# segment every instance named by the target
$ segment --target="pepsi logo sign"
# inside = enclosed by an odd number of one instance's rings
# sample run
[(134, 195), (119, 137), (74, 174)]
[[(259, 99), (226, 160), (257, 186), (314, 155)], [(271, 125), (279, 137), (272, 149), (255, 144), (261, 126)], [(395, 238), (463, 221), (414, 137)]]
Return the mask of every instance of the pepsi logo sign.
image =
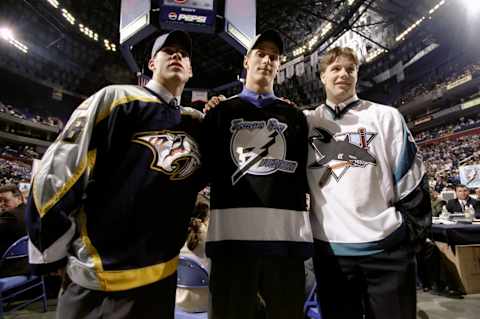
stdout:
[(193, 15), (187, 14), (183, 14), (183, 13), (178, 15), (178, 21), (193, 22), (203, 24), (207, 22), (207, 17), (205, 16)]

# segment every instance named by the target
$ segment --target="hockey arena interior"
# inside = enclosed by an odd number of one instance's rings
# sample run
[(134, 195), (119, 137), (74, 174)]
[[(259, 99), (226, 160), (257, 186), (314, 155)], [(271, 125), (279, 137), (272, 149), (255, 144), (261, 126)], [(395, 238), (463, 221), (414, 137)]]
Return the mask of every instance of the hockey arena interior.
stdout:
[(469, 319), (480, 318), (480, 0), (30, 0), (0, 0), (0, 318), (87, 319), (93, 318), (326, 319)]

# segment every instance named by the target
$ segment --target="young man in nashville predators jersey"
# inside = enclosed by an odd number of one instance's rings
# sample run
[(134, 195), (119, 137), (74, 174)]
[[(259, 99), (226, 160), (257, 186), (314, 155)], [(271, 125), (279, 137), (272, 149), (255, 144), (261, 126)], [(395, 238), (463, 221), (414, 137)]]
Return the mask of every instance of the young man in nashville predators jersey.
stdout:
[(38, 274), (65, 268), (68, 281), (59, 297), (57, 315), (60, 319), (107, 318), (174, 318), (176, 271), (179, 252), (186, 239), (188, 225), (197, 194), (203, 185), (200, 168), (201, 160), (197, 142), (201, 113), (178, 105), (185, 84), (192, 75), (191, 64), (191, 40), (188, 34), (180, 31), (173, 31), (156, 39), (148, 66), (153, 71), (153, 79), (144, 87), (129, 85), (117, 85), (106, 87), (89, 98), (76, 109), (65, 129), (45, 153), (34, 177), (27, 213), (30, 242), (29, 252), (30, 262)]

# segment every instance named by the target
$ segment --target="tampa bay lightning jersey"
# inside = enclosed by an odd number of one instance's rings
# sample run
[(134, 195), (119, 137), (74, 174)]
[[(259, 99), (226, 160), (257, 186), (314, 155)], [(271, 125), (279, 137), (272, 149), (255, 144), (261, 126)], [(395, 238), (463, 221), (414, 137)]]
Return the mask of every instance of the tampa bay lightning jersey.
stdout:
[(203, 162), (211, 183), (211, 208), (206, 250), (208, 257), (248, 255), (295, 256), (308, 258), (312, 252), (312, 238), (309, 218), (306, 209), (307, 182), (305, 174), (307, 150), (307, 137), (308, 129), (305, 117), (299, 110), (276, 98), (269, 97), (270, 102), (256, 105), (239, 95), (222, 102), (214, 109), (208, 112), (203, 122), (204, 134), (202, 141)]

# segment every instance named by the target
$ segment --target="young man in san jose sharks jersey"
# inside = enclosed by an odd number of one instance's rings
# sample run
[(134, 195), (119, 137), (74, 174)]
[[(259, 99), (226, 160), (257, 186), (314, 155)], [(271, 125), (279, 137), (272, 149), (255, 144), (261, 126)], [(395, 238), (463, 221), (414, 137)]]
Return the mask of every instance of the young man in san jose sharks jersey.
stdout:
[(211, 213), (206, 246), (206, 255), (211, 258), (210, 288), (211, 302), (209, 319), (244, 319), (255, 318), (257, 291), (265, 302), (267, 318), (303, 319), (304, 288), (304, 260), (312, 255), (312, 238), (309, 219), (306, 210), (306, 198), (307, 186), (306, 175), (307, 137), (308, 129), (305, 117), (301, 112), (276, 97), (273, 92), (273, 82), (279, 66), (284, 44), (277, 31), (269, 30), (257, 36), (244, 58), (244, 66), (247, 72), (245, 87), (239, 95), (222, 102), (214, 109), (209, 111), (204, 119), (205, 137), (202, 141), (204, 163), (211, 182)]
[(156, 38), (148, 66), (153, 71), (153, 79), (144, 87), (129, 85), (117, 85), (104, 88), (86, 100), (74, 111), (65, 129), (45, 153), (34, 178), (27, 210), (30, 261), (36, 272), (43, 273), (65, 268), (67, 281), (58, 301), (57, 318), (65, 319), (102, 318), (174, 318), (176, 271), (179, 252), (186, 239), (187, 227), (197, 194), (202, 187), (199, 147), (196, 141), (200, 131), (201, 113), (177, 105), (186, 82), (192, 76), (191, 63), (191, 40), (188, 34), (181, 31), (173, 31)]
[(424, 167), (413, 139), (401, 114), (393, 108), (357, 98), (356, 89), (359, 61), (354, 51), (348, 48), (334, 48), (327, 52), (320, 61), (321, 80), (326, 90), (327, 103), (306, 113), (310, 129), (309, 137), (308, 176), (311, 195), (311, 219), (315, 250), (314, 261), (322, 319), (376, 318), (381, 319), (416, 319), (416, 285), (414, 244), (425, 239), (431, 224), (431, 209)]

